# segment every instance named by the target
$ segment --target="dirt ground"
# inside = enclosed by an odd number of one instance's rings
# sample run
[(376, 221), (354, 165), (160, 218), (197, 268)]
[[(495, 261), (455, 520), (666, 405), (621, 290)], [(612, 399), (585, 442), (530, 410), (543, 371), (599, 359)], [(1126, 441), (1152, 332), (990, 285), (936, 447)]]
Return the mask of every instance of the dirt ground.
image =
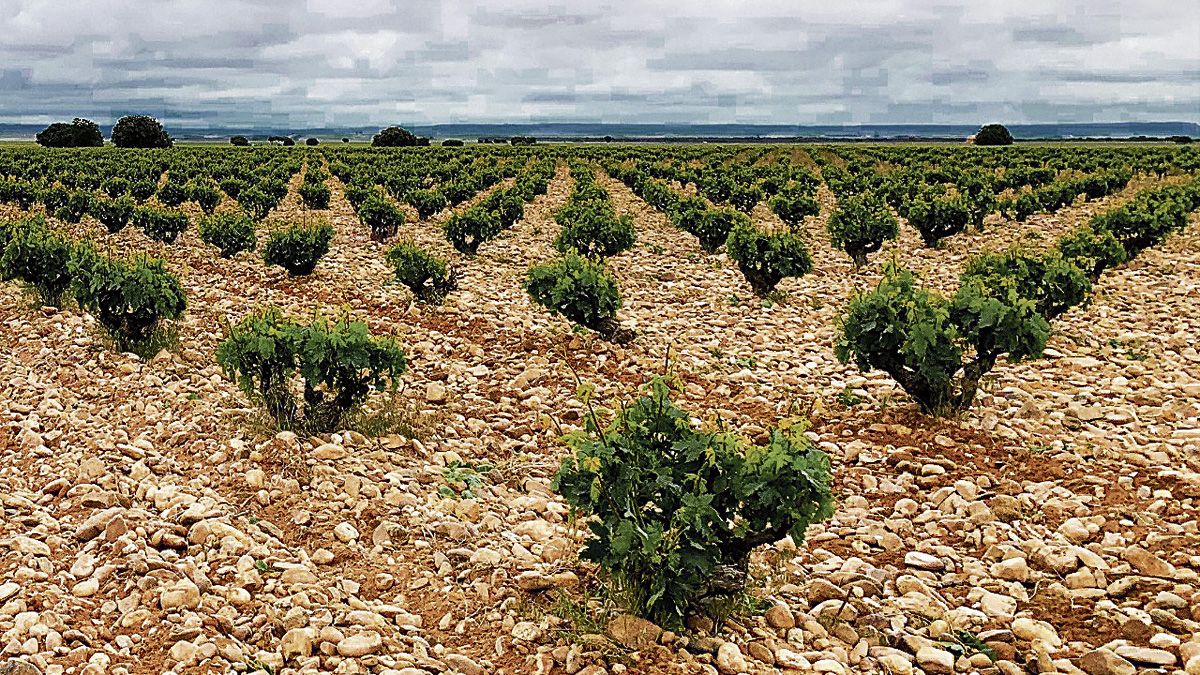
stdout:
[[(836, 319), (850, 294), (876, 284), (883, 261), (895, 258), (935, 288), (949, 292), (969, 255), (1019, 242), (1043, 246), (1095, 212), (1121, 202), (1154, 181), (1138, 178), (1121, 194), (1013, 223), (992, 215), (983, 231), (953, 236), (942, 249), (926, 249), (909, 226), (862, 270), (830, 246), (823, 228), (833, 197), (822, 191), (823, 214), (804, 223), (815, 271), (780, 284), (781, 299), (762, 303), (726, 256), (708, 254), (620, 183), (601, 175), (619, 212), (634, 216), (639, 242), (609, 262), (625, 300), (618, 317), (638, 338), (617, 346), (577, 332), (530, 301), (521, 284), (529, 265), (554, 257), (554, 211), (570, 194), (566, 166), (515, 227), (468, 259), (456, 254), (439, 231), (446, 214), (402, 227), (400, 234), (454, 261), (460, 286), (441, 307), (420, 306), (391, 277), (381, 244), (371, 241), (334, 180), (331, 209), (305, 213), (293, 191), (265, 225), (323, 217), (337, 228), (332, 249), (311, 277), (291, 278), (250, 252), (222, 260), (189, 228), (173, 246), (151, 241), (132, 227), (112, 236), (92, 219), (64, 228), (117, 251), (161, 255), (186, 288), (189, 308), (177, 325), (177, 347), (146, 362), (110, 350), (94, 321), (75, 308), (37, 308), (15, 283), (0, 284), (0, 505), (0, 673), (6, 658), (28, 661), (46, 673), (275, 672), (401, 673), (912, 672), (1079, 672), (1081, 657), (1101, 647), (1140, 667), (1180, 670), (1200, 652), (1200, 538), (1195, 501), (1200, 495), (1200, 264), (1197, 222), (1099, 280), (1091, 301), (1056, 320), (1044, 360), (996, 367), (974, 408), (957, 420), (924, 417), (886, 376), (838, 364), (832, 353)], [(576, 560), (579, 533), (548, 483), (564, 452), (558, 433), (581, 423), (577, 382), (593, 383), (602, 402), (625, 400), (667, 363), (686, 383), (680, 403), (702, 419), (721, 418), (754, 439), (787, 415), (810, 414), (812, 438), (832, 457), (839, 505), (834, 519), (811, 528), (806, 542), (771, 546), (755, 558), (753, 594), (783, 612), (738, 615), (713, 637), (701, 628), (636, 649), (600, 636), (612, 608), (593, 599), (588, 621), (562, 608), (586, 605), (598, 586), (594, 570)], [(412, 362), (393, 405), (398, 422), (379, 439), (351, 432), (310, 439), (274, 433), (214, 360), (227, 325), (268, 304), (298, 316), (344, 312), (402, 343)], [(761, 204), (753, 215), (764, 226), (776, 218)]]

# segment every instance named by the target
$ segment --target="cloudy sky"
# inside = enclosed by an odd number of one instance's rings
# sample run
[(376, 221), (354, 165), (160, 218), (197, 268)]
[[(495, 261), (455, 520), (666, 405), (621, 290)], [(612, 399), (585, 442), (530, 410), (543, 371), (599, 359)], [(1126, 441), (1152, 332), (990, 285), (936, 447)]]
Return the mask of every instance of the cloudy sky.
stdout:
[(0, 123), (40, 123), (81, 115), (106, 123), (126, 112), (146, 112), (175, 125), (333, 127), (403, 123), (570, 121), (641, 123), (942, 123), (1092, 121), (1200, 121), (1200, 1), (1194, 0), (785, 0), (604, 3), (580, 0), (560, 4), (515, 0), (485, 2), (354, 0), (0, 0)]

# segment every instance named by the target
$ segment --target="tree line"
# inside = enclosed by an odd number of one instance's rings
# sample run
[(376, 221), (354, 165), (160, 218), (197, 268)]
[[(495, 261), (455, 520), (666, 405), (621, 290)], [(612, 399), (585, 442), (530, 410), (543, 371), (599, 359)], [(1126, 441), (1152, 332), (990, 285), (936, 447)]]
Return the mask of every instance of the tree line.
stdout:
[[(124, 148), (166, 148), (173, 146), (173, 140), (159, 121), (152, 117), (143, 115), (132, 115), (120, 118), (111, 129), (110, 138), (114, 146)], [(36, 142), (44, 147), (59, 148), (102, 147), (105, 141), (98, 124), (88, 119), (76, 118), (71, 122), (54, 122), (35, 135)], [(389, 126), (373, 136), (371, 145), (377, 147), (423, 147), (432, 145), (430, 139), (417, 136), (400, 126)], [(515, 136), (509, 139), (479, 139), (480, 143), (508, 143), (512, 145), (536, 145), (536, 138), (529, 136)], [(296, 139), (288, 136), (270, 135), (266, 140), (271, 145), (296, 146)], [(232, 146), (244, 147), (251, 145), (250, 139), (244, 135), (232, 135), (229, 140)], [(464, 145), (463, 140), (447, 139), (440, 143), (446, 147), (460, 147)], [(320, 140), (310, 136), (303, 142), (308, 146), (320, 145)], [(344, 137), (341, 143), (349, 143), (351, 139)]]

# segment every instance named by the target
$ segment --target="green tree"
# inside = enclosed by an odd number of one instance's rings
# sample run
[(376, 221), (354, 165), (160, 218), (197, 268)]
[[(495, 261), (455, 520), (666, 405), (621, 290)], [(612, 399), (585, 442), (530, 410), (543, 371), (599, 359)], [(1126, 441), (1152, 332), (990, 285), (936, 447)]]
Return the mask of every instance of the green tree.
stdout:
[(407, 130), (397, 126), (394, 126), (383, 129), (372, 138), (372, 146), (381, 147), (400, 147), (415, 146), (419, 144), (417, 137)]
[(166, 148), (172, 146), (173, 141), (159, 122), (152, 117), (141, 115), (121, 117), (112, 129), (111, 137), (114, 145), (121, 148)]
[(974, 145), (987, 146), (1012, 145), (1014, 141), (1013, 137), (1009, 131), (1004, 125), (998, 124), (988, 124), (981, 127), (975, 136)]
[(57, 122), (50, 125), (36, 135), (35, 139), (38, 144), (47, 147), (63, 148), (68, 147), (103, 147), (103, 139), (98, 125), (90, 120), (80, 118), (76, 118), (70, 123)]

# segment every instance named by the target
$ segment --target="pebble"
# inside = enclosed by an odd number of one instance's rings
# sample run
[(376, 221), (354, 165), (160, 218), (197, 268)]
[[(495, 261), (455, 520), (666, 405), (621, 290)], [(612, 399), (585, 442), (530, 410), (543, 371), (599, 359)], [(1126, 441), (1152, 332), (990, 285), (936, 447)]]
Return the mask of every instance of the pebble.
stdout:
[(734, 674), (746, 672), (749, 668), (745, 659), (739, 647), (734, 642), (724, 642), (718, 649), (716, 655), (716, 662), (719, 672), (727, 674)]
[(911, 551), (905, 555), (905, 564), (909, 566), (927, 570), (937, 571), (944, 568), (944, 562), (940, 559), (934, 556), (924, 553), (916, 551)]
[(382, 638), (378, 633), (371, 632), (347, 637), (337, 642), (337, 651), (340, 656), (347, 657), (359, 657), (375, 653), (382, 647)]
[[(821, 237), (811, 238), (815, 272), (782, 282), (785, 297), (769, 306), (745, 302), (744, 278), (725, 255), (704, 255), (661, 216), (602, 175), (619, 211), (631, 210), (639, 222), (639, 246), (611, 261), (626, 299), (621, 320), (640, 331), (635, 344), (618, 347), (570, 333), (567, 323), (535, 307), (515, 279), (552, 252), (553, 213), (567, 195), (564, 165), (549, 194), (527, 207), (527, 220), (485, 246), (477, 260), (452, 256), (463, 277), (459, 289), (437, 308), (409, 304), (405, 289), (381, 282), (380, 254), (334, 184), (335, 247), (310, 279), (288, 279), (249, 255), (215, 261), (190, 228), (175, 246), (150, 245), (182, 279), (190, 299), (177, 350), (147, 361), (109, 351), (94, 336), (94, 319), (74, 310), (24, 311), (15, 284), (0, 284), (0, 305), (13, 310), (0, 327), (0, 341), (13, 347), (0, 362), (0, 427), (16, 442), (0, 446), (0, 675), (80, 675), (135, 672), (148, 640), (161, 645), (163, 672), (235, 672), (254, 662), (276, 671), (405, 674), (512, 672), (627, 675), (654, 664), (681, 672), (964, 673), (1074, 672), (1120, 674), (1158, 668), (1200, 675), (1194, 600), (1200, 593), (1196, 559), (1168, 544), (1193, 535), (1200, 477), (1185, 460), (1198, 439), (1193, 401), (1200, 391), (1190, 255), (1200, 240), (1194, 225), (1101, 279), (1092, 303), (1056, 319), (1046, 359), (998, 365), (970, 415), (932, 424), (885, 375), (838, 364), (829, 348), (847, 277), (869, 283), (884, 256), (899, 253), (933, 289), (952, 292), (964, 260), (979, 249), (1043, 232), (1045, 244), (1095, 211), (1095, 202), (955, 236), (936, 252), (921, 247), (909, 227), (861, 272)], [(573, 362), (604, 405), (614, 405), (659, 365), (667, 341), (687, 380), (678, 398), (698, 422), (719, 416), (732, 429), (763, 440), (798, 392), (814, 401), (807, 437), (830, 455), (838, 484), (835, 517), (809, 527), (804, 540), (773, 543), (751, 564), (774, 570), (754, 596), (771, 604), (762, 615), (739, 615), (723, 628), (694, 619), (695, 631), (676, 635), (640, 618), (619, 616), (595, 634), (580, 634), (555, 602), (581, 602), (597, 571), (577, 558), (586, 529), (550, 485), (564, 450), (559, 434), (582, 426), (584, 413), (558, 349), (588, 356)], [(398, 396), (410, 420), (374, 439), (355, 432), (259, 434), (238, 423), (254, 406), (212, 361), (226, 324), (262, 302), (282, 304), (294, 314), (340, 307), (401, 342), (411, 361)], [(1062, 628), (1062, 600), (1122, 628), (1120, 641)], [(997, 652), (997, 663), (944, 649), (959, 629), (971, 631)], [(449, 212), (410, 227), (407, 236), (446, 254), (439, 225)], [(104, 240), (121, 251), (145, 246), (139, 231), (129, 230)], [(458, 483), (450, 467), (496, 467)], [(294, 192), (269, 222), (298, 214)], [(823, 213), (809, 224), (820, 231), (833, 199), (822, 187)], [(752, 218), (767, 224), (775, 217), (761, 204)]]

